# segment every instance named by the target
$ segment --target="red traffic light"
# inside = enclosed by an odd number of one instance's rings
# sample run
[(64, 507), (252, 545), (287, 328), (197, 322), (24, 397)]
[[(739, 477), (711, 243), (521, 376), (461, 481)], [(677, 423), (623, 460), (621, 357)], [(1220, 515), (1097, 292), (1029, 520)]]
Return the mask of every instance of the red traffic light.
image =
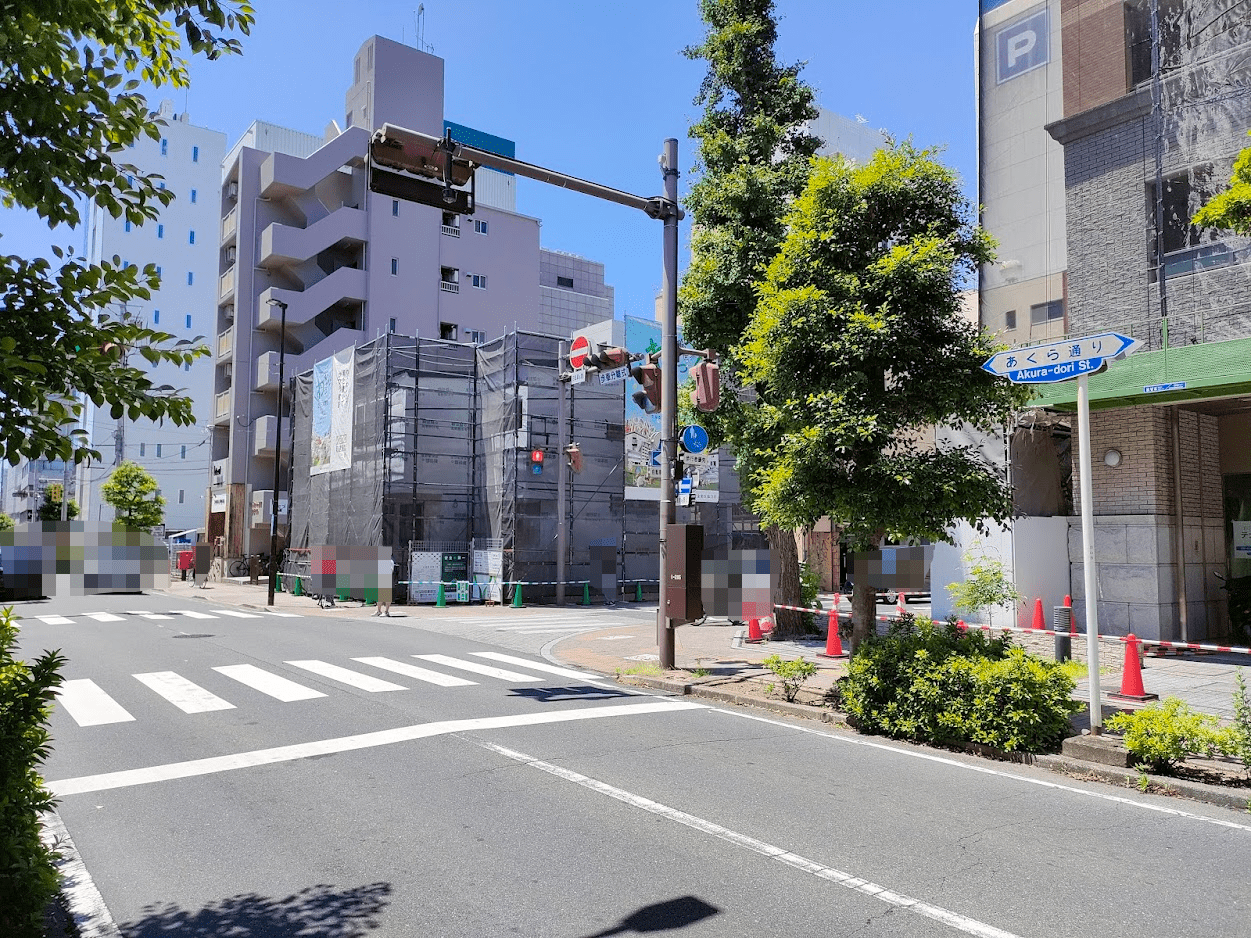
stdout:
[(710, 412), (715, 411), (719, 403), (719, 369), (716, 363), (708, 361), (701, 361), (690, 370), (695, 381), (695, 390), (691, 392), (690, 396), (692, 403), (699, 412)]
[(537, 464), (542, 464), (544, 460), (544, 452), (540, 449), (536, 449), (531, 452), (531, 462)]

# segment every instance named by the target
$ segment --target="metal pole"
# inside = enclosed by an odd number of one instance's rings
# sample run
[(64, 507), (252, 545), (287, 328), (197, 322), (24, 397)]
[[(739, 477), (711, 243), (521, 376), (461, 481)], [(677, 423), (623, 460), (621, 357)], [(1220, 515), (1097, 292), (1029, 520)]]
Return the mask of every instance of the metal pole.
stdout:
[(1172, 454), (1175, 534), (1173, 539), (1174, 557), (1177, 572), (1175, 577), (1181, 642), (1189, 642), (1188, 613), (1188, 598), (1185, 568), (1184, 510), (1180, 440), (1180, 408), (1176, 404), (1170, 408), (1171, 418)]
[(274, 479), (272, 498), (271, 539), (271, 549), (267, 605), (273, 606), (275, 601), (275, 588), (278, 566), (278, 532), (280, 471), (281, 453), (281, 424), (284, 392), (285, 334), (285, 320), (288, 306), (285, 302), (275, 301), (281, 309), (277, 414), (275, 430)]
[(665, 312), (661, 356), (662, 378), (660, 510), (659, 521), (659, 568), (660, 590), (657, 618), (657, 636), (659, 651), (659, 664), (662, 669), (675, 668), (675, 647), (674, 624), (666, 615), (665, 593), (668, 581), (667, 558), (667, 527), (675, 522), (675, 497), (673, 471), (676, 458), (678, 344), (677, 339), (678, 197), (678, 140), (669, 137), (665, 142), (661, 163), (664, 180), (665, 199), (670, 209), (664, 216), (663, 247), (664, 278), (663, 283)]
[[(559, 413), (558, 420), (557, 517), (556, 605), (564, 605), (566, 600), (565, 589), (568, 536), (568, 516), (567, 493), (569, 470), (566, 448), (569, 444), (568, 403), (569, 385), (563, 378), (558, 376)], [(559, 346), (558, 373), (568, 356), (568, 342), (560, 341)]]
[(1093, 492), (1091, 474), (1092, 468), (1089, 420), (1089, 375), (1083, 374), (1078, 377), (1078, 420), (1079, 458), (1085, 611), (1086, 615), (1090, 724), (1091, 735), (1098, 735), (1102, 728), (1097, 609), (1097, 581), (1094, 548)]

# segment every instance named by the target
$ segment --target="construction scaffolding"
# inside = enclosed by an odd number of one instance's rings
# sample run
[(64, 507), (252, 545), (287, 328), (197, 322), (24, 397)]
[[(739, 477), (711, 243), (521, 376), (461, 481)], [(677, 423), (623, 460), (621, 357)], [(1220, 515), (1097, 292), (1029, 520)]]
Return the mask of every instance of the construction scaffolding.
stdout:
[[(392, 546), (398, 583), (423, 582), (421, 590), (398, 589), (395, 594), (432, 602), (438, 588), (427, 583), (430, 574), (413, 570), (414, 556), (429, 552), (433, 543), (468, 553), (468, 570), (474, 571), (473, 551), (502, 552), (503, 600), (513, 600), (513, 584), (522, 583), (526, 603), (552, 601), (556, 594), (558, 526), (562, 515), (557, 496), (560, 450), (560, 338), (514, 331), (482, 345), (389, 334), (324, 362), (296, 378), (292, 418), (291, 547), (297, 550), (317, 546)], [(628, 597), (657, 595), (658, 547), (658, 502), (625, 499), (625, 395), (629, 381), (603, 385), (593, 380), (564, 388), (568, 397), (566, 438), (582, 451), (582, 472), (569, 472), (564, 516), (568, 521), (565, 581), (577, 596), (592, 578), (592, 548), (617, 545), (619, 587)], [(756, 522), (739, 508), (737, 481), (725, 470), (718, 501), (679, 510), (679, 520), (705, 523), (708, 546), (756, 546)], [(621, 595), (599, 596), (596, 601), (616, 601)]]

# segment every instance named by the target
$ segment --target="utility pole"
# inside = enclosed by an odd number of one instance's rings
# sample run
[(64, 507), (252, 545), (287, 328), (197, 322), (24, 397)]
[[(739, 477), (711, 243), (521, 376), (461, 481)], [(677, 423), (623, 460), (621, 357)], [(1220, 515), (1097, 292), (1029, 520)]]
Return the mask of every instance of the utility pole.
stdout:
[[(665, 596), (668, 583), (668, 527), (676, 521), (674, 469), (677, 456), (677, 375), (678, 369), (677, 314), (678, 213), (670, 212), (664, 216), (663, 243), (663, 288), (665, 315), (662, 337), (661, 360), (662, 373), (660, 510), (659, 521), (659, 593), (657, 619), (657, 642), (659, 650), (659, 665), (663, 671), (675, 667), (675, 646), (674, 623), (667, 617)], [(678, 155), (676, 138), (667, 138), (659, 161), (664, 181), (665, 202), (677, 206)]]
[[(558, 422), (557, 495), (557, 520), (556, 605), (563, 606), (566, 601), (565, 581), (567, 572), (566, 561), (568, 546), (568, 517), (567, 494), (569, 471), (567, 449), (569, 442), (568, 416), (569, 408), (569, 383), (561, 372), (557, 379), (559, 400)], [(568, 359), (569, 343), (562, 340), (559, 345), (558, 373), (562, 370), (560, 365)]]

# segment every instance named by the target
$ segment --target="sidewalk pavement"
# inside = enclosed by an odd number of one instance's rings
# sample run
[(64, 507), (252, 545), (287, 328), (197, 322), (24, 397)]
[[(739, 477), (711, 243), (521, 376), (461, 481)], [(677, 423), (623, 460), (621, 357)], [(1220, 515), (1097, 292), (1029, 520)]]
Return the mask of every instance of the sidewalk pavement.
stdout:
[[(722, 621), (678, 627), (675, 636), (675, 663), (678, 669), (696, 674), (701, 671), (718, 686), (774, 680), (760, 662), (775, 654), (785, 659), (803, 657), (817, 664), (818, 672), (804, 684), (806, 698), (821, 697), (846, 673), (846, 659), (824, 658), (826, 617), (818, 615), (815, 620), (823, 634), (809, 639), (749, 643), (735, 639), (747, 629)], [(1143, 680), (1147, 693), (1181, 698), (1195, 710), (1230, 720), (1233, 716), (1232, 696), (1239, 667), (1251, 682), (1251, 658), (1239, 655), (1197, 653), (1143, 658)], [(561, 662), (607, 675), (653, 673), (659, 658), (655, 624), (650, 621), (645, 624), (620, 626), (580, 633), (557, 640), (548, 649)], [(168, 595), (249, 608), (267, 608), (267, 583), (263, 578), (255, 586), (245, 578), (211, 581), (204, 589), (174, 578), (156, 589)], [(310, 597), (276, 592), (274, 611), (332, 618), (354, 618), (373, 615), (374, 608), (355, 601), (339, 602), (335, 607), (323, 609)], [(1119, 690), (1125, 644), (1112, 638), (1101, 645), (1102, 687), (1105, 712), (1137, 706), (1106, 696)], [(435, 621), (442, 610), (433, 607), (393, 605), (391, 616)], [(1049, 657), (1055, 638), (1046, 631), (1038, 636), (1023, 636), (1029, 649)], [(494, 611), (502, 607), (448, 605), (463, 614), (471, 610)], [(1086, 680), (1081, 679), (1073, 698), (1087, 701)], [(625, 603), (622, 608), (655, 610), (654, 604)], [(1074, 640), (1073, 653), (1082, 655), (1084, 642)], [(553, 611), (556, 607), (527, 606), (527, 610)], [(840, 611), (850, 613), (850, 604), (844, 598)], [(576, 616), (576, 607), (569, 606), (569, 613)], [(831, 597), (823, 597), (827, 609)]]

